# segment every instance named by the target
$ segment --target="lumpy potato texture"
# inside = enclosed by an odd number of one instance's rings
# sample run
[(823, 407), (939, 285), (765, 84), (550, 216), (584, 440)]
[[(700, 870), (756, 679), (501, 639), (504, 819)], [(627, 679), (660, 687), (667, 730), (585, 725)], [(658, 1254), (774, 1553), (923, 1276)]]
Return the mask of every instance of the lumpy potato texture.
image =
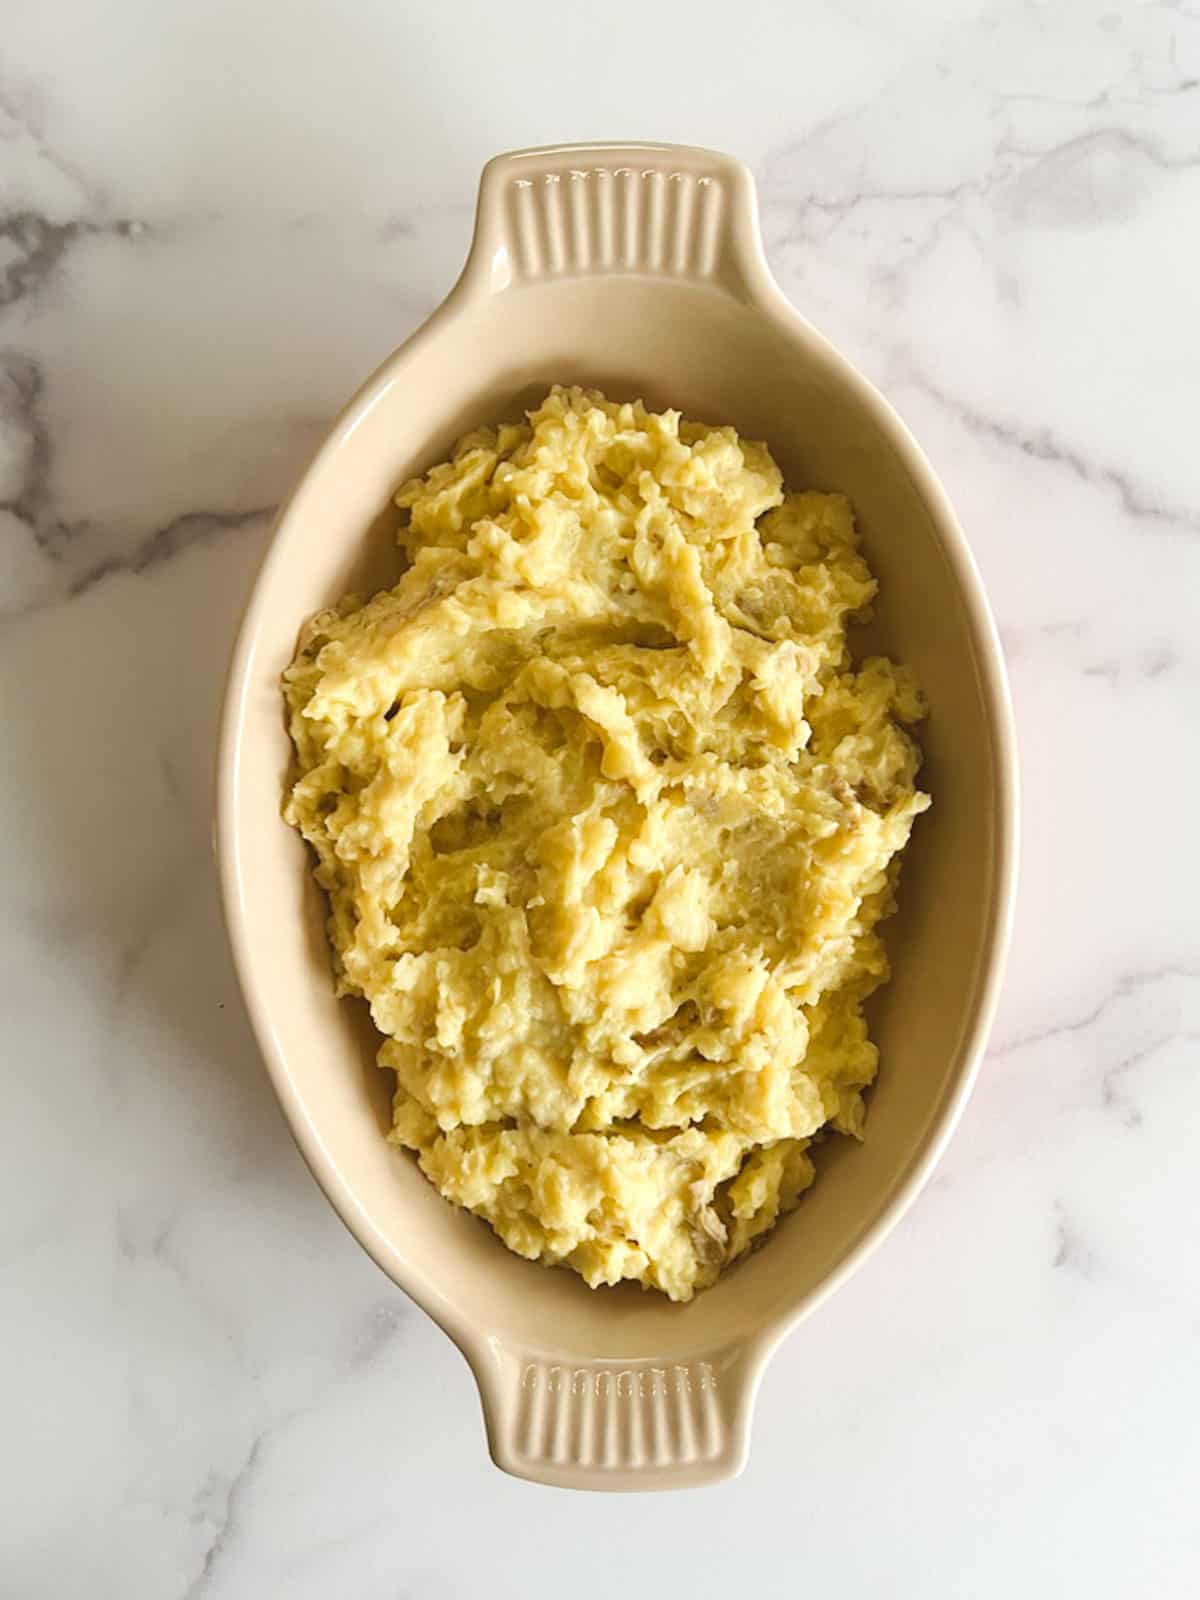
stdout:
[(846, 499), (834, 493), (786, 493), (769, 451), (736, 432), (557, 387), (525, 423), (470, 433), (448, 460), (398, 490), (405, 569), (396, 587), (315, 616), (283, 678), (297, 762), (284, 813), (315, 849), (340, 991), (367, 998), (395, 1084), (393, 1135), (447, 1199), (476, 1213), (519, 1255), (574, 1268), (592, 1287), (630, 1278), (684, 1302), (767, 1231), (813, 1180), (810, 1142), (826, 1128), (859, 1137), (877, 1059), (861, 1006), (888, 971), (875, 925), (892, 907), (896, 860), (928, 798), (915, 787), (919, 750), (905, 729), (923, 710), (911, 673), (879, 657), (852, 663), (845, 633), (875, 594)]

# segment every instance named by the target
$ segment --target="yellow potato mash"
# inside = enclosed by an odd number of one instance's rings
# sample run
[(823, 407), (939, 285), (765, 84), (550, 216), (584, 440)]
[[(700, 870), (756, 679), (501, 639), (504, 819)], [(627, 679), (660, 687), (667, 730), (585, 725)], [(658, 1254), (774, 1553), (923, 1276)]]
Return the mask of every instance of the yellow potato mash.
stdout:
[(920, 751), (903, 727), (923, 714), (913, 675), (880, 657), (852, 663), (845, 634), (875, 593), (845, 498), (785, 490), (768, 449), (733, 432), (558, 387), (524, 423), (470, 433), (447, 461), (398, 490), (406, 568), (395, 588), (315, 616), (283, 678), (297, 760), (284, 813), (315, 849), (340, 992), (366, 997), (396, 1081), (393, 1141), (410, 1149), (443, 1196), (483, 1217), (520, 1256), (572, 1267), (592, 1286), (633, 1279), (684, 1302), (771, 1227), (814, 1179), (809, 1143), (825, 1128), (858, 1136), (877, 1059), (861, 1006), (888, 971), (875, 925), (892, 907), (897, 858), (928, 798), (914, 786)]

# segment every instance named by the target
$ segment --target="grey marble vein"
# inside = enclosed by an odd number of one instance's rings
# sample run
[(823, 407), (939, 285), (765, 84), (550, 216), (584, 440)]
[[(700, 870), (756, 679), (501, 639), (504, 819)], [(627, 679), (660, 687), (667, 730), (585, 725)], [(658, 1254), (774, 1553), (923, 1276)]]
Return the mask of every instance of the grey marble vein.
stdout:
[(1160, 501), (1132, 475), (1109, 464), (1094, 459), (1057, 440), (1048, 427), (1032, 428), (985, 412), (915, 370), (909, 374), (908, 383), (951, 414), (970, 433), (988, 439), (1027, 458), (1058, 466), (1085, 484), (1110, 490), (1125, 515), (1147, 528), (1164, 534), (1192, 536), (1200, 532), (1200, 509)]
[[(211, 1537), (202, 1555), (200, 1569), (183, 1594), (183, 1600), (196, 1600), (206, 1592), (232, 1540), (237, 1534), (241, 1509), (259, 1465), (266, 1434), (264, 1429), (254, 1435), (244, 1460), (221, 1495)], [(214, 1481), (211, 1475), (207, 1487), (212, 1487)]]
[(142, 537), (131, 552), (120, 555), (106, 556), (71, 578), (67, 593), (73, 598), (88, 592), (107, 579), (120, 574), (140, 574), (168, 560), (182, 551), (210, 541), (229, 531), (243, 529), (266, 520), (275, 514), (276, 506), (266, 505), (239, 510), (225, 511), (198, 510), (181, 513)]
[(27, 79), (21, 80), (4, 66), (0, 64), (0, 114), (27, 140), (39, 159), (74, 187), (80, 197), (95, 200), (95, 185), (74, 162), (68, 159), (47, 140), (43, 124), (44, 118), (40, 102), (42, 98), (37, 84)]
[(40, 594), (23, 603), (19, 597), (1, 609), (9, 616), (22, 616), (86, 593), (112, 575), (142, 573), (186, 549), (225, 533), (257, 524), (275, 514), (272, 503), (232, 509), (199, 508), (181, 512), (132, 540), (131, 547), (88, 558), (86, 546), (102, 532), (92, 518), (64, 518), (56, 509), (53, 487), (54, 456), (53, 437), (44, 409), (44, 378), (40, 363), (19, 351), (0, 351), (0, 424), (21, 442), (23, 459), (16, 488), (0, 503), (0, 507), (25, 526), (38, 548), (55, 564), (64, 563), (68, 549), (73, 551), (70, 567), (49, 594)]
[(1032, 623), (1003, 625), (999, 632), (1008, 664), (1020, 664), (1035, 651), (1040, 662), (1051, 658), (1056, 665), (1115, 690), (1123, 687), (1157, 685), (1168, 679), (1170, 685), (1200, 676), (1200, 654), (1182, 647), (1177, 636), (1170, 639), (1146, 640), (1139, 629), (1136, 637), (1127, 644), (1111, 641), (1112, 626), (1097, 626), (1093, 619), (1081, 618)]
[(71, 523), (53, 515), (51, 487), (53, 456), (51, 434), (43, 408), (44, 377), (39, 363), (19, 350), (0, 350), (0, 425), (18, 438), (24, 460), (19, 483), (8, 497), (0, 502), (0, 507), (24, 523), (39, 546), (51, 554), (87, 525), (83, 522)]
[(57, 269), (69, 249), (81, 240), (109, 236), (126, 239), (139, 237), (148, 231), (145, 223), (129, 219), (101, 223), (83, 219), (57, 222), (32, 211), (16, 211), (0, 216), (0, 238), (10, 246), (11, 258), (0, 270), (0, 312), (39, 290)]
[(348, 1365), (355, 1370), (360, 1370), (371, 1366), (403, 1330), (407, 1320), (402, 1306), (397, 1299), (375, 1305), (355, 1331), (349, 1350)]
[(1200, 1038), (1198, 1032), (1182, 1026), (1157, 1035), (1146, 1044), (1128, 1053), (1106, 1068), (1101, 1075), (1102, 1100), (1105, 1106), (1121, 1113), (1125, 1125), (1132, 1128), (1141, 1126), (1145, 1120), (1143, 1110), (1130, 1099), (1124, 1081), (1131, 1074), (1145, 1065), (1167, 1047), (1179, 1044), (1195, 1044)]
[(1077, 1223), (1060, 1200), (1055, 1206), (1054, 1252), (1051, 1264), (1054, 1269), (1065, 1270), (1087, 1280), (1095, 1279), (1100, 1269), (1098, 1258), (1088, 1243)]
[(1091, 1008), (1081, 1015), (1044, 1025), (993, 1045), (988, 1052), (992, 1059), (1001, 1060), (1045, 1043), (1057, 1037), (1082, 1033), (1099, 1023), (1115, 1005), (1148, 988), (1169, 983), (1200, 983), (1200, 971), (1174, 965), (1168, 965), (1143, 971), (1128, 973), (1117, 979)]

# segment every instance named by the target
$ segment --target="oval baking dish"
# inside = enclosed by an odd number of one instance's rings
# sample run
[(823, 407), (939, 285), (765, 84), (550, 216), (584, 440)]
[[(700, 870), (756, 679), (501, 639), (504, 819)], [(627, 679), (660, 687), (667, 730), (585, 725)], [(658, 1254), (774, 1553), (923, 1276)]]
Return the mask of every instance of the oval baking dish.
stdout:
[[(759, 237), (753, 179), (737, 161), (701, 150), (651, 145), (605, 145), (525, 151), (492, 160), (482, 176), (474, 241), (459, 283), (426, 324), (380, 368), (344, 411), (282, 512), (235, 650), (221, 736), (218, 849), (230, 938), (251, 1018), (281, 1103), (305, 1159), (343, 1220), (378, 1263), (458, 1344), (479, 1382), (492, 1457), (506, 1471), (545, 1483), (633, 1490), (699, 1484), (734, 1475), (744, 1463), (753, 1398), (765, 1363), (782, 1336), (847, 1276), (902, 1214), (931, 1170), (967, 1095), (994, 1008), (1013, 898), (1016, 820), (1014, 743), (1002, 658), (975, 567), (946, 497), (917, 446), (884, 401), (789, 306), (768, 272)], [(481, 1222), (444, 1202), (408, 1156), (386, 1142), (390, 1092), (364, 1005), (334, 999), (320, 901), (301, 842), (279, 815), (289, 753), (278, 680), (304, 620), (348, 591), (382, 587), (398, 575), (389, 497), (403, 479), (442, 458), (466, 429), (517, 415), (556, 382), (598, 386), (612, 399), (641, 398), (767, 441), (790, 486), (842, 490), (852, 498), (881, 595), (873, 642), (916, 669), (930, 702), (923, 781), (936, 800), (906, 854), (899, 914), (885, 926), (895, 976), (874, 1003), (873, 1031), (882, 1055), (863, 1146), (835, 1138), (820, 1148), (817, 1184), (761, 1248), (686, 1307), (630, 1286), (591, 1292), (574, 1274), (527, 1263), (506, 1250)]]

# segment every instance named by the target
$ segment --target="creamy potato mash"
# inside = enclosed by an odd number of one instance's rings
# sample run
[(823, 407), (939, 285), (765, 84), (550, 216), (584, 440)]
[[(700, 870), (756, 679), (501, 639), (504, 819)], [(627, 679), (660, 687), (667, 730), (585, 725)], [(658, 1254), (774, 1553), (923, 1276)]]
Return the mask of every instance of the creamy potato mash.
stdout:
[(734, 432), (556, 387), (525, 423), (469, 434), (446, 462), (399, 489), (407, 570), (393, 589), (314, 617), (283, 679), (297, 761), (284, 813), (315, 849), (340, 991), (365, 996), (384, 1041), (378, 1059), (395, 1073), (394, 1133), (446, 1198), (479, 1214), (519, 1255), (572, 1267), (592, 1286), (630, 1278), (686, 1301), (773, 1225), (813, 1180), (809, 1143), (826, 1128), (858, 1137), (877, 1060), (861, 1004), (888, 973), (875, 925), (892, 907), (897, 858), (928, 799), (914, 786), (920, 752), (904, 727), (923, 713), (913, 676), (883, 658), (851, 662), (845, 628), (868, 607), (876, 586), (858, 549), (850, 505), (839, 494), (786, 493), (769, 451)]

